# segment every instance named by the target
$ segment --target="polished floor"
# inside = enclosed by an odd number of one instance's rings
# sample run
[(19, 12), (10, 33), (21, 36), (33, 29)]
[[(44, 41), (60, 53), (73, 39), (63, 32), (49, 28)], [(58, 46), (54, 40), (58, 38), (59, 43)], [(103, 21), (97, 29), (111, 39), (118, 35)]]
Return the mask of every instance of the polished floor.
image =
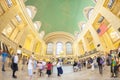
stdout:
[[(33, 77), (33, 79), (31, 80), (113, 80), (115, 79), (110, 79), (110, 68), (106, 66), (105, 68), (104, 66), (104, 70), (103, 75), (100, 75), (98, 71), (98, 69), (96, 69), (93, 71), (90, 69), (86, 69), (85, 67), (82, 71), (74, 72), (73, 73), (72, 66), (63, 66), (64, 72), (64, 73), (61, 77), (57, 77), (56, 67), (54, 67), (53, 71), (53, 75), (52, 73), (51, 77), (48, 78), (46, 74), (42, 75), (42, 77), (38, 76), (40, 75), (36, 73)], [(7, 67), (5, 72), (0, 71), (0, 80), (29, 80), (29, 78), (27, 74), (27, 68), (24, 68), (26, 69), (22, 71), (20, 68), (21, 67), (19, 64), (19, 71), (17, 71), (16, 76), (17, 74), (17, 79), (13, 79), (12, 76), (11, 72), (12, 73), (11, 69)], [(120, 80), (120, 79), (116, 79), (116, 80)], [(1, 65), (0, 67), (1, 69)]]

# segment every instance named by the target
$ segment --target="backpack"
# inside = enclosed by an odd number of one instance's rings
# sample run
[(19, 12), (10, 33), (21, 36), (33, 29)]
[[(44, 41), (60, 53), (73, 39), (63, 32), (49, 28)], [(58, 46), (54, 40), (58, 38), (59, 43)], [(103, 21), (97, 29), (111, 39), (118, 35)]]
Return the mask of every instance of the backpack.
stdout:
[(103, 64), (104, 62), (104, 61), (101, 57), (100, 59), (100, 64)]
[(106, 61), (107, 62), (107, 66), (110, 66), (110, 62), (108, 57)]

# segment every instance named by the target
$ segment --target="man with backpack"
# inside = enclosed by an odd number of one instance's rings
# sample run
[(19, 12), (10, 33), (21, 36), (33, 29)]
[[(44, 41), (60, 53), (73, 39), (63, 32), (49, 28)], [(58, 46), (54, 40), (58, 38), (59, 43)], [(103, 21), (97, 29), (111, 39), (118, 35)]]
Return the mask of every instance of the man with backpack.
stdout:
[(102, 57), (98, 56), (97, 61), (99, 69), (99, 72), (102, 76), (103, 71), (103, 67), (104, 59), (103, 61)]

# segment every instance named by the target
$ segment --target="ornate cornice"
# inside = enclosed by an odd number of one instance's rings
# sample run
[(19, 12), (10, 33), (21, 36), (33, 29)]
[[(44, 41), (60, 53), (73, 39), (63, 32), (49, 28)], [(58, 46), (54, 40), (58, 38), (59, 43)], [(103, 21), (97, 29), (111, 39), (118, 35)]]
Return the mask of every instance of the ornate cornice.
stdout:
[(74, 36), (72, 34), (65, 32), (54, 32), (47, 34), (44, 38), (45, 42), (46, 42), (52, 39), (56, 38), (60, 38), (61, 37), (66, 38), (72, 41), (74, 41)]

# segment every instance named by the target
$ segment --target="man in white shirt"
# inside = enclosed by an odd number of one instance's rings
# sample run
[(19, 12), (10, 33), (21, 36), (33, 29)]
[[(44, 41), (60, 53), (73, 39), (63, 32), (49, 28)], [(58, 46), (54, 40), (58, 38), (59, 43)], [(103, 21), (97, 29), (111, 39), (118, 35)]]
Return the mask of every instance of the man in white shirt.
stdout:
[(46, 66), (46, 62), (44, 61), (42, 61), (43, 67), (44, 70)]
[(63, 62), (59, 61), (58, 60), (57, 67), (58, 76), (62, 76), (60, 75), (63, 74), (62, 63)]
[(18, 55), (20, 54), (15, 54), (15, 56), (13, 58), (12, 64), (13, 76), (12, 74), (13, 78), (17, 78), (17, 76), (15, 74), (16, 71), (18, 71), (18, 59), (19, 61)]

